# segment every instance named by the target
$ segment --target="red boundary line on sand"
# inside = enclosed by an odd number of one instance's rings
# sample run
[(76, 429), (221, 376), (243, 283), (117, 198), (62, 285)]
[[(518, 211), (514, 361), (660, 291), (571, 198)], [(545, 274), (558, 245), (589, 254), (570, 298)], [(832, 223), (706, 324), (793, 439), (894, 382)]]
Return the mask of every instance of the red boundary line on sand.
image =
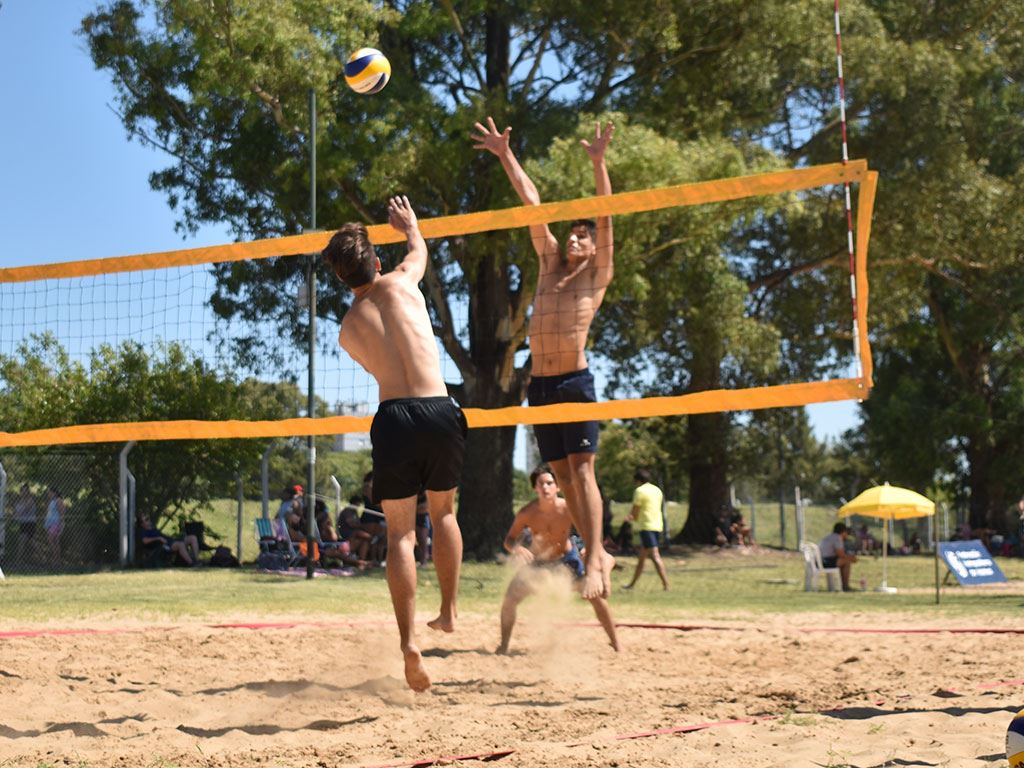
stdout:
[[(959, 634), (1024, 634), (1024, 628), (919, 628), (897, 629), (875, 628), (842, 628), (792, 627), (797, 631), (808, 633), (887, 634), (938, 634), (942, 633)], [(751, 627), (743, 627), (673, 624), (617, 622), (616, 627), (648, 629), (661, 629), (682, 631), (715, 630), (747, 631)], [(582, 622), (575, 626), (600, 627), (596, 622)]]
[[(26, 637), (81, 635), (124, 634), (152, 631), (173, 631), (186, 625), (153, 625), (141, 627), (126, 627), (106, 629), (94, 628), (78, 628), (0, 631), (0, 639)], [(384, 621), (350, 621), (336, 622), (300, 621), (288, 622), (263, 622), (215, 623), (191, 625), (214, 629), (241, 629), (262, 630), (285, 629), (300, 627), (331, 628), (386, 625), (391, 623)]]
[[(612, 737), (611, 741), (621, 741), (693, 732), (726, 726), (750, 724), (779, 719), (782, 715), (762, 715), (748, 718), (742, 718), (671, 727), (627, 734), (619, 734)], [(517, 748), (497, 751), (458, 756), (442, 756), (434, 758), (423, 758), (413, 761), (365, 766), (365, 768), (426, 768), (445, 762), (474, 760), (485, 762), (501, 759), (518, 752)], [(1003, 686), (1013, 686), (1024, 685), (1024, 678), (1006, 681), (978, 684), (977, 688), (986, 689)], [(813, 713), (820, 715), (842, 711), (847, 708), (843, 704)], [(585, 746), (590, 741), (566, 743), (568, 747)], [(875, 706), (884, 706), (886, 700), (876, 700), (870, 703)], [(952, 689), (942, 689), (953, 693), (957, 692)]]

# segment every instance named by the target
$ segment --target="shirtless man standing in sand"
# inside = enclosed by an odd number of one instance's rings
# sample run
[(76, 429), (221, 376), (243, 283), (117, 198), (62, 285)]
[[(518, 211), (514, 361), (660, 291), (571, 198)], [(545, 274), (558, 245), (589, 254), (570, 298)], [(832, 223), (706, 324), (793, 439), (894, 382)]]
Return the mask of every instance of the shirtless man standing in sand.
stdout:
[(416, 497), (425, 488), (434, 535), (434, 560), (441, 593), (441, 614), (427, 625), (447, 633), (454, 630), (457, 591), (462, 554), (462, 539), (452, 504), (461, 473), (467, 425), (459, 405), (449, 395), (441, 374), (438, 350), (419, 283), (426, 271), (427, 249), (414, 212), (406, 196), (392, 198), (388, 203), (389, 224), (408, 238), (408, 252), (402, 263), (385, 276), (380, 273), (381, 265), (363, 225), (349, 223), (336, 232), (322, 254), (337, 276), (351, 288), (355, 298), (343, 321), (338, 343), (379, 383), (379, 404), (371, 429), (374, 501), (382, 502), (388, 537), (387, 581), (399, 630), (407, 683), (415, 692), (431, 686), (414, 634), (416, 580), (415, 537)]
[[(527, 400), (531, 406), (570, 402), (595, 402), (594, 379), (587, 367), (585, 348), (589, 329), (613, 276), (613, 234), (611, 216), (596, 220), (573, 220), (564, 251), (546, 224), (530, 225), (531, 240), (541, 262), (529, 329), (532, 368)], [(541, 459), (550, 465), (567, 501), (572, 518), (586, 545), (586, 574), (581, 593), (585, 599), (608, 595), (614, 559), (605, 551), (602, 538), (602, 505), (594, 471), (599, 431), (596, 421), (534, 426)], [(510, 127), (499, 133), (492, 118), (487, 117), (487, 126), (475, 123), (474, 148), (488, 151), (497, 156), (524, 205), (540, 205), (540, 195), (509, 147)], [(580, 141), (593, 163), (596, 195), (611, 195), (611, 185), (605, 162), (605, 153), (615, 128), (610, 123), (602, 130), (598, 123), (592, 141)]]
[[(514, 560), (522, 565), (508, 586), (501, 610), (501, 643), (495, 653), (507, 654), (519, 603), (535, 591), (540, 569), (558, 571), (567, 568), (576, 585), (584, 577), (584, 566), (569, 536), (572, 522), (565, 500), (558, 496), (558, 486), (549, 468), (543, 465), (532, 472), (530, 478), (537, 497), (518, 512), (504, 542), (504, 546)], [(616, 629), (607, 600), (601, 595), (589, 598), (596, 615), (605, 631), (614, 650), (619, 651)]]

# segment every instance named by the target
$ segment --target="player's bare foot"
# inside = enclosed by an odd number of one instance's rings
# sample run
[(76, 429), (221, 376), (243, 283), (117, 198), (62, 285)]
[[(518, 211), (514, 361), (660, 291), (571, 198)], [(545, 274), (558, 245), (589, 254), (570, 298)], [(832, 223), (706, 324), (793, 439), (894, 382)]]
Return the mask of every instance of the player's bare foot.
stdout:
[(440, 631), (448, 633), (454, 632), (455, 628), (454, 616), (448, 617), (441, 615), (435, 619), (427, 622), (427, 626), (436, 631)]
[(610, 595), (611, 589), (611, 574), (616, 566), (616, 559), (606, 551), (603, 551), (602, 566), (601, 570), (603, 591), (602, 596), (607, 599)]
[(600, 569), (587, 567), (586, 573), (581, 588), (581, 596), (588, 600), (604, 596), (604, 576)]
[(499, 647), (495, 650), (495, 654), (500, 655), (508, 655), (508, 645), (499, 645)]
[(417, 692), (421, 692), (427, 690), (430, 686), (430, 680), (423, 666), (420, 652), (416, 646), (410, 645), (403, 650), (406, 681), (411, 689)]

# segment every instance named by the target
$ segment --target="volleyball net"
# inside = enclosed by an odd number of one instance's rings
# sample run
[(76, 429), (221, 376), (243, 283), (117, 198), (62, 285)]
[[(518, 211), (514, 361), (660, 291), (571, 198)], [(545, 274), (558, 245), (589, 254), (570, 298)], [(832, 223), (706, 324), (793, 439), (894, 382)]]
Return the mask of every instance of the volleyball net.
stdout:
[[(296, 392), (304, 391), (306, 350), (266, 322), (234, 323), (211, 311), (212, 303), (236, 301), (223, 286), (246, 279), (248, 266), (257, 260), (276, 259), (281, 263), (323, 250), (332, 232), (312, 232), (299, 235), (130, 256), (0, 269), (0, 361), (17, 361), (35, 353), (43, 365), (60, 359), (84, 376), (130, 375), (131, 371), (109, 370), (126, 364), (116, 349), (126, 341), (147, 349), (186, 349), (211, 369), (237, 376), (240, 358), (249, 353), (251, 378), (266, 382), (292, 381)], [(877, 176), (862, 159), (847, 162), (498, 210), (422, 219), (419, 227), (428, 241), (545, 224), (784, 195), (836, 185), (857, 185), (856, 214), (851, 246), (856, 256), (850, 284), (854, 297), (856, 376), (743, 388), (537, 407), (465, 408), (470, 428), (646, 417), (798, 406), (814, 403), (865, 398), (873, 382), (867, 323), (868, 295), (867, 256)], [(336, 347), (337, 324), (318, 322), (318, 345), (336, 351), (317, 362), (320, 399), (332, 415), (258, 420), (179, 418), (189, 412), (187, 407), (158, 420), (133, 420), (130, 404), (115, 414), (95, 413), (95, 423), (52, 423), (39, 428), (0, 432), (0, 447), (14, 447), (135, 441), (337, 435), (368, 432), (377, 395), (375, 383)], [(294, 268), (281, 271), (291, 277), (280, 285), (280, 302), (293, 308), (297, 323), (301, 318), (303, 289)], [(375, 246), (403, 242), (404, 236), (385, 223), (367, 228)], [(442, 373), (449, 382), (460, 378), (457, 364), (442, 350)], [(16, 390), (23, 382), (4, 378), (0, 369), (0, 390)], [(253, 350), (266, 349), (268, 342), (277, 349), (269, 358)], [(23, 392), (25, 408), (33, 407), (32, 392)]]

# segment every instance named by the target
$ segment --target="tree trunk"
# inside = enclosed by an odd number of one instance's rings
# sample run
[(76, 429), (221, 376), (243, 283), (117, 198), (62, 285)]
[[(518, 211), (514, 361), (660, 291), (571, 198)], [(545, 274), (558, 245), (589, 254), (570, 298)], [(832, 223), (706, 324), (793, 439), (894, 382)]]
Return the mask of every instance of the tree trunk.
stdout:
[(689, 512), (685, 525), (675, 539), (677, 543), (706, 544), (715, 542), (715, 525), (722, 505), (729, 503), (726, 452), (727, 423), (725, 414), (721, 413), (691, 414), (688, 420), (687, 440), (689, 448), (689, 471), (690, 483)]
[(465, 556), (480, 560), (490, 560), (501, 547), (501, 542), (511, 522), (513, 502), (512, 462), (515, 434), (515, 427), (472, 429), (467, 442), (462, 484), (459, 491), (458, 518), (463, 534)]
[(968, 444), (966, 452), (968, 467), (968, 485), (970, 489), (969, 512), (969, 523), (972, 528), (990, 528), (990, 520), (991, 502), (989, 485), (992, 456), (987, 444), (986, 435), (976, 435), (968, 438)]

